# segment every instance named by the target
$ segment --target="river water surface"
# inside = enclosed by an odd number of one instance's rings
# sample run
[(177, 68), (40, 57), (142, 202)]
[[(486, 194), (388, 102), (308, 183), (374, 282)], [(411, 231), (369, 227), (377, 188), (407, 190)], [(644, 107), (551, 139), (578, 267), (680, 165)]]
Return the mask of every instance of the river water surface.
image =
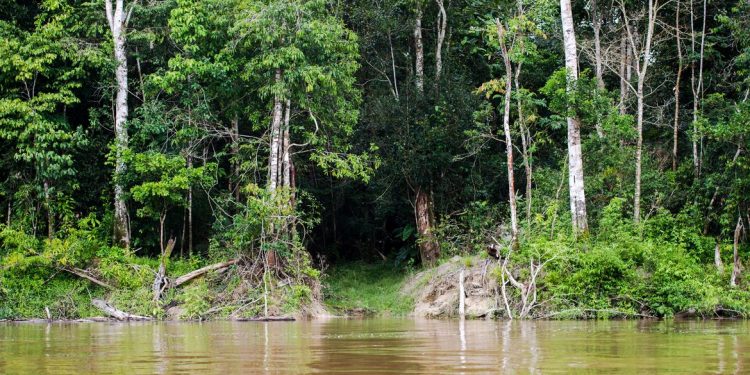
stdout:
[(750, 324), (745, 321), (699, 321), (677, 322), (625, 321), (551, 321), (519, 322), (423, 320), (378, 318), (365, 320), (336, 319), (323, 321), (279, 322), (138, 323), (63, 323), (41, 324), (0, 323), (0, 374), (231, 374), (364, 373), (368, 374), (557, 373), (707, 374), (711, 373), (750, 374)]

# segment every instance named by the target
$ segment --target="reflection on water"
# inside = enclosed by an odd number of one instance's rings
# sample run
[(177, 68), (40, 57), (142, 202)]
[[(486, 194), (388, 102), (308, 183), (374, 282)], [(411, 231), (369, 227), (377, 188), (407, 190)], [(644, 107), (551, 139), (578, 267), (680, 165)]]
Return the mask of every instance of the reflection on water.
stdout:
[(744, 321), (726, 322), (709, 321), (675, 322), (622, 321), (608, 322), (564, 322), (550, 321), (528, 322), (452, 321), (401, 319), (335, 320), (323, 321), (255, 323), (251, 322), (153, 323), (0, 324), (0, 374), (175, 374), (218, 373), (225, 374), (354, 373), (384, 374), (489, 373), (528, 373), (535, 374), (564, 373), (731, 373), (740, 374), (750, 371), (746, 353), (750, 347), (750, 324)]

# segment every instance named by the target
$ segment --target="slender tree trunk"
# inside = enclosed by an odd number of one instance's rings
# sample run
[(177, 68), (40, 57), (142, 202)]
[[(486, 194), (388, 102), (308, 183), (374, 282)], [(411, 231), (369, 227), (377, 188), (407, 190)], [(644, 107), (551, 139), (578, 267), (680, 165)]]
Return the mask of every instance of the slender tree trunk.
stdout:
[[(277, 96), (274, 100), (274, 104), (272, 118), (270, 140), (270, 148), (269, 163), (268, 167), (269, 171), (269, 175), (268, 188), (270, 192), (274, 193), (279, 185), (280, 176), (279, 165), (281, 146), (281, 130), (283, 111), (283, 99)], [(281, 70), (277, 68), (276, 75), (276, 80), (278, 83), (281, 79)]]
[[(703, 95), (703, 76), (704, 56), (705, 40), (706, 30), (707, 8), (707, 0), (703, 0), (703, 13), (702, 26), (700, 47), (699, 66), (698, 85), (697, 94), (702, 101)], [(701, 150), (698, 154), (697, 171), (697, 175), (699, 176), (701, 172), (702, 166), (702, 141), (703, 137), (702, 134), (699, 134), (699, 141), (701, 145)], [(696, 131), (697, 129), (697, 125), (696, 123)], [(697, 116), (696, 119), (697, 122)]]
[[(526, 187), (525, 191), (526, 199), (526, 212), (527, 230), (530, 230), (531, 226), (532, 198), (532, 185), (533, 175), (530, 152), (531, 142), (530, 133), (525, 123), (522, 103), (519, 95), (517, 98), (517, 103), (518, 117), (521, 134), (522, 149), (523, 157), (523, 164), (525, 169), (526, 179)], [(520, 75), (522, 64), (519, 63), (516, 68), (515, 77), (515, 87), (517, 95), (520, 91)]]
[(121, 180), (126, 172), (126, 166), (123, 156), (123, 152), (128, 146), (128, 133), (126, 124), (128, 113), (128, 87), (126, 45), (126, 16), (124, 6), (124, 0), (115, 0), (114, 10), (112, 0), (105, 0), (105, 9), (113, 41), (116, 66), (115, 76), (117, 85), (115, 104), (115, 154), (116, 152), (114, 187), (115, 200), (114, 205), (114, 233), (115, 241), (125, 247), (130, 247), (130, 230), (124, 188)]
[(165, 250), (164, 243), (164, 231), (166, 216), (166, 212), (162, 212), (159, 219), (159, 236), (160, 252), (163, 256)]
[[(693, 127), (692, 148), (694, 172), (696, 176), (700, 176), (701, 162), (701, 158), (699, 152), (699, 138), (701, 138), (697, 124), (699, 111), (699, 104), (701, 97), (703, 79), (702, 75), (705, 37), (706, 11), (707, 5), (704, 0), (703, 7), (703, 23), (700, 46), (699, 59), (698, 78), (696, 83), (696, 65), (695, 60), (691, 61), (691, 86), (693, 97)], [(696, 43), (694, 23), (695, 15), (693, 7), (693, 2), (691, 1), (690, 5), (691, 21), (690, 25), (691, 29), (691, 51), (694, 57), (696, 51)]]
[(396, 72), (396, 67), (395, 58), (391, 36), (390, 29), (388, 33), (388, 37), (391, 59), (392, 66), (393, 86), (393, 93), (396, 101), (400, 101), (400, 96), (398, 88), (398, 84)]
[(741, 216), (739, 216), (735, 229), (734, 233), (733, 244), (733, 268), (730, 280), (730, 286), (734, 287), (737, 286), (737, 282), (741, 272), (741, 266), (739, 254), (739, 242), (741, 234), (744, 228), (742, 222)]
[(505, 88), (503, 118), (503, 128), (506, 146), (506, 161), (508, 181), (509, 198), (511, 226), (511, 242), (513, 249), (518, 249), (518, 233), (517, 206), (515, 190), (513, 151), (512, 136), (510, 126), (510, 106), (512, 91), (513, 72), (510, 57), (505, 42), (505, 29), (499, 19), (495, 19), (497, 30), (497, 35), (505, 68)]
[(620, 65), (619, 69), (620, 83), (620, 99), (619, 104), (620, 114), (626, 114), (626, 104), (627, 98), (629, 91), (628, 82), (629, 76), (627, 73), (629, 61), (628, 57), (629, 53), (626, 35), (621, 36), (620, 49)]
[[(643, 134), (644, 112), (644, 86), (650, 61), (650, 55), (655, 25), (657, 20), (658, 4), (653, 0), (648, 0), (647, 34), (643, 43), (643, 50), (642, 56), (637, 56), (634, 60), (637, 72), (637, 87), (636, 91), (637, 103), (637, 119), (636, 123), (637, 137), (635, 175), (634, 210), (634, 222), (639, 223), (641, 218), (640, 205), (641, 195), (642, 163)], [(641, 38), (633, 34), (627, 19), (625, 25), (632, 50), (637, 52), (636, 38)], [(626, 16), (624, 7), (622, 16)]]
[(291, 101), (287, 100), (285, 105), (284, 124), (282, 132), (283, 137), (282, 141), (283, 147), (282, 157), (283, 171), (283, 176), (282, 183), (284, 187), (291, 189), (291, 167), (290, 144), (290, 133), (289, 133), (291, 105)]
[(45, 206), (47, 214), (48, 228), (48, 239), (53, 239), (55, 232), (54, 212), (53, 211), (51, 199), (49, 181), (44, 179), (43, 186), (45, 201)]
[(683, 68), (682, 53), (680, 35), (680, 27), (679, 23), (680, 17), (680, 0), (677, 0), (675, 15), (675, 30), (676, 42), (678, 57), (678, 70), (676, 74), (676, 80), (674, 90), (675, 99), (673, 133), (673, 148), (672, 152), (673, 156), (672, 167), (673, 171), (676, 171), (678, 158), (678, 142), (680, 102), (680, 88), (681, 76)]
[[(569, 182), (571, 214), (574, 232), (579, 235), (584, 234), (588, 231), (582, 153), (579, 120), (575, 117), (567, 117), (568, 131)], [(568, 76), (568, 90), (572, 90), (578, 77), (578, 66), (576, 42), (572, 12), (570, 0), (560, 0), (566, 68)]]
[(637, 131), (635, 177), (634, 206), (634, 220), (636, 223), (640, 222), (641, 213), (640, 212), (641, 185), (642, 173), (642, 165), (643, 125), (644, 100), (643, 95), (643, 81), (639, 76), (637, 87), (637, 125), (636, 123)]
[[(601, 16), (598, 10), (596, 0), (591, 0), (592, 15), (592, 19), (594, 38), (595, 66), (595, 71), (597, 83), (597, 88), (603, 92), (605, 89), (605, 84), (603, 78), (601, 46), (600, 34), (602, 22)], [(603, 138), (604, 135), (601, 124), (598, 118), (595, 127), (596, 131), (599, 138)]]
[(447, 14), (445, 9), (443, 0), (435, 0), (439, 8), (438, 17), (438, 30), (436, 50), (436, 60), (435, 83), (436, 94), (438, 89), (442, 71), (443, 64), (442, 61), (442, 50), (445, 38), (446, 31), (447, 27)]
[(424, 93), (424, 50), (422, 34), (422, 11), (421, 6), (419, 3), (417, 6), (415, 22), (413, 33), (415, 46), (415, 84), (419, 93)]
[[(188, 227), (188, 255), (192, 257), (193, 251), (193, 190), (191, 185), (188, 189), (188, 201), (187, 205)], [(193, 160), (192, 155), (188, 155), (187, 160), (188, 165), (188, 169), (192, 169), (193, 165)]]
[(231, 166), (230, 191), (233, 192), (236, 201), (239, 201), (241, 188), (240, 186), (240, 178), (239, 163), (238, 159), (239, 155), (239, 117), (235, 114), (232, 123), (231, 140), (232, 144), (230, 150), (232, 159)]

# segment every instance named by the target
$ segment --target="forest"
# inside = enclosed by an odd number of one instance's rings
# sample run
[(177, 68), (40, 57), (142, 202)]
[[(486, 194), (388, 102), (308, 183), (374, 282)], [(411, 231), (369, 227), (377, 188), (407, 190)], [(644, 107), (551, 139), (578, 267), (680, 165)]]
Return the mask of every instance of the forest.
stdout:
[(407, 278), (421, 277), (416, 289), (432, 288), (437, 295), (461, 286), (445, 315), (464, 314), (464, 273), (481, 282), (496, 304), (474, 315), (500, 318), (743, 317), (750, 315), (750, 281), (744, 272), (750, 256), (750, 129), (750, 3), (746, 0), (37, 0), (0, 0), (0, 319), (75, 319), (106, 314), (128, 318), (244, 319), (344, 313), (410, 313), (419, 299), (401, 290)]

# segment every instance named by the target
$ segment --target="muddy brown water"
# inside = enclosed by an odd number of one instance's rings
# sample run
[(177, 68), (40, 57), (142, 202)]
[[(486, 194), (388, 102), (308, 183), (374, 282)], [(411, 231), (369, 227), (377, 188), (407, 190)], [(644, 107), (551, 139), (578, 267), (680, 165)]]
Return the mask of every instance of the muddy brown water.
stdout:
[(363, 320), (335, 319), (324, 321), (273, 322), (141, 323), (0, 323), (0, 374), (296, 374), (313, 373), (370, 374), (563, 373), (696, 374), (725, 373), (750, 374), (750, 324), (746, 321), (524, 321), (465, 321), (374, 318)]

